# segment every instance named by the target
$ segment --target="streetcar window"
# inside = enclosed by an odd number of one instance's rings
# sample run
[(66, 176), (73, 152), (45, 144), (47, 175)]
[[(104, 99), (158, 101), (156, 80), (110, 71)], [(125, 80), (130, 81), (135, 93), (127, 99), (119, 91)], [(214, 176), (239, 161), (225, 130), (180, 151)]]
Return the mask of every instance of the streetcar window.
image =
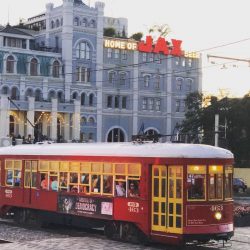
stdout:
[(68, 189), (68, 173), (66, 172), (60, 172), (59, 177), (59, 190), (62, 191), (67, 191)]
[(78, 173), (74, 172), (72, 173), (70, 173), (70, 180), (69, 187), (71, 192), (78, 192)]
[(128, 197), (139, 197), (139, 182), (135, 180), (129, 180), (128, 183)]
[(116, 186), (115, 184), (116, 190), (116, 196), (122, 196), (120, 197), (125, 196), (126, 196), (126, 183), (124, 179), (118, 179), (120, 180), (116, 181)]
[(13, 171), (11, 170), (7, 170), (6, 178), (7, 176), (6, 181), (6, 185), (11, 186), (13, 186)]
[(174, 198), (174, 180), (173, 179), (169, 179), (169, 198)]
[(103, 178), (103, 193), (108, 194), (112, 194), (113, 192), (113, 176), (109, 175), (104, 175)]
[(21, 185), (21, 167), (22, 169), (21, 161), (19, 160), (6, 160), (5, 163), (6, 174), (5, 179), (6, 186), (11, 186), (20, 187)]
[[(41, 188), (45, 190), (48, 190), (49, 186), (49, 182), (48, 173), (40, 173), (41, 184)], [(27, 186), (30, 184), (26, 183)]]
[(91, 188), (91, 192), (96, 193), (100, 193), (100, 175), (94, 175), (96, 174), (92, 175)]
[(24, 187), (27, 188), (31, 188), (29, 187), (36, 188), (37, 184), (37, 161), (25, 161), (25, 165), (24, 180)]
[(89, 174), (85, 173), (80, 173), (80, 192), (85, 193), (89, 193), (89, 188), (90, 184), (89, 179)]
[(188, 200), (192, 201), (193, 200), (205, 200), (206, 186), (206, 166), (202, 166), (190, 165), (192, 166), (188, 166), (187, 179), (187, 196)]
[[(136, 191), (139, 196), (139, 188), (141, 172), (141, 165), (134, 163), (111, 163), (89, 162), (44, 161), (40, 161), (39, 166), (39, 170), (41, 174), (41, 182), (46, 183), (44, 185), (47, 190), (49, 186), (53, 190), (67, 191), (74, 192), (108, 195), (118, 195), (119, 191), (116, 190), (121, 186), (124, 190), (124, 196), (128, 197), (129, 185), (133, 183), (136, 187)], [(54, 187), (51, 186), (53, 181), (58, 182), (58, 188), (56, 182)], [(29, 182), (29, 175), (26, 182)], [(119, 182), (123, 182), (120, 185)]]
[(50, 187), (52, 191), (58, 191), (58, 177), (57, 176), (53, 176), (52, 178), (51, 176), (51, 182)]
[(225, 166), (225, 183), (224, 181), (225, 185), (224, 187), (225, 193), (225, 199), (231, 199), (232, 197), (232, 185), (233, 171), (233, 167), (231, 166)]
[(209, 166), (209, 199), (212, 200), (218, 200), (223, 198), (223, 166), (213, 165), (214, 166)]

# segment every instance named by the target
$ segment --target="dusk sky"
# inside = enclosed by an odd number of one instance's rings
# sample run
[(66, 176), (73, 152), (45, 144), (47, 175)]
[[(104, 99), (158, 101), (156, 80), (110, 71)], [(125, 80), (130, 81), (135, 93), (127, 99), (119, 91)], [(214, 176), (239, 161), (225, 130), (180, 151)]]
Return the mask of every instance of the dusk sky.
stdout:
[[(183, 41), (182, 48), (187, 51), (201, 51), (203, 55), (203, 92), (217, 94), (219, 89), (227, 89), (234, 96), (241, 96), (250, 91), (250, 70), (249, 63), (230, 60), (211, 59), (212, 63), (207, 61), (207, 54), (245, 59), (250, 59), (250, 31), (248, 27), (248, 20), (250, 5), (250, 0), (162, 0), (147, 1), (142, 0), (100, 0), (105, 3), (105, 16), (128, 18), (129, 30), (129, 35), (138, 32), (142, 32), (146, 35), (149, 28), (155, 24), (168, 24), (171, 30), (169, 38), (179, 39)], [(8, 21), (12, 25), (18, 23), (20, 18), (28, 19), (27, 18), (38, 14), (44, 11), (46, 3), (51, 2), (56, 6), (62, 5), (62, 0), (10, 0), (6, 1), (2, 1), (0, 11), (0, 24), (5, 25)], [(87, 5), (94, 6), (95, 0), (82, 1)]]

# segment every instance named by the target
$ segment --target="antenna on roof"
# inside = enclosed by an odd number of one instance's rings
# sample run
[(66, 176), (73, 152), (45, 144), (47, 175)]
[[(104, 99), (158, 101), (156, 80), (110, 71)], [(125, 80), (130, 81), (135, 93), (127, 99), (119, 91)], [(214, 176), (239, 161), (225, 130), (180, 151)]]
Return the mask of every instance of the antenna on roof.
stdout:
[(9, 3), (8, 6), (8, 20), (7, 24), (9, 25)]

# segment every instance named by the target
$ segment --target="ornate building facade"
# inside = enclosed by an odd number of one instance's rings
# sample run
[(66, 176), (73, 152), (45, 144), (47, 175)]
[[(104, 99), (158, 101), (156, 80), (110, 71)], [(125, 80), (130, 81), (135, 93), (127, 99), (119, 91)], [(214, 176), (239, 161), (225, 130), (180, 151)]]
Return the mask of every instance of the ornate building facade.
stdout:
[[(188, 93), (201, 90), (201, 59), (184, 56), (167, 55), (163, 53), (143, 52), (138, 50), (138, 42), (126, 38), (128, 33), (127, 18), (110, 18), (104, 16), (104, 3), (96, 2), (94, 7), (87, 6), (80, 0), (62, 0), (62, 6), (54, 7), (53, 3), (48, 3), (44, 12), (31, 18), (27, 22), (14, 26), (8, 25), (0, 29), (0, 138), (12, 134), (26, 137), (30, 135), (38, 141), (43, 136), (56, 140), (106, 141), (110, 142), (121, 141), (130, 141), (132, 135), (137, 133), (141, 126), (149, 133), (172, 134), (176, 124), (183, 120), (185, 112), (185, 99)], [(104, 36), (104, 28), (113, 27), (120, 38), (109, 38)]]

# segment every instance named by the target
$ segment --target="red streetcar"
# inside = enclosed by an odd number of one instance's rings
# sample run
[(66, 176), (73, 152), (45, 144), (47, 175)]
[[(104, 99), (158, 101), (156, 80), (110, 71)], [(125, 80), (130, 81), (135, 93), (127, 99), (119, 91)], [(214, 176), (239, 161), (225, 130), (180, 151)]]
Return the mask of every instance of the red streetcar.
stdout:
[(136, 240), (143, 241), (147, 240), (169, 244), (183, 244), (194, 241), (205, 242), (212, 239), (219, 240), (229, 240), (233, 235), (233, 202), (232, 198), (233, 154), (227, 150), (211, 146), (190, 144), (154, 143), (131, 144), (127, 143), (95, 143), (91, 144), (58, 144), (24, 145), (0, 148), (0, 168), (1, 174), (0, 185), (0, 211), (2, 216), (12, 212), (16, 221), (20, 223), (38, 222), (43, 223), (53, 222), (88, 227), (104, 226), (104, 231), (107, 237), (132, 241)]

